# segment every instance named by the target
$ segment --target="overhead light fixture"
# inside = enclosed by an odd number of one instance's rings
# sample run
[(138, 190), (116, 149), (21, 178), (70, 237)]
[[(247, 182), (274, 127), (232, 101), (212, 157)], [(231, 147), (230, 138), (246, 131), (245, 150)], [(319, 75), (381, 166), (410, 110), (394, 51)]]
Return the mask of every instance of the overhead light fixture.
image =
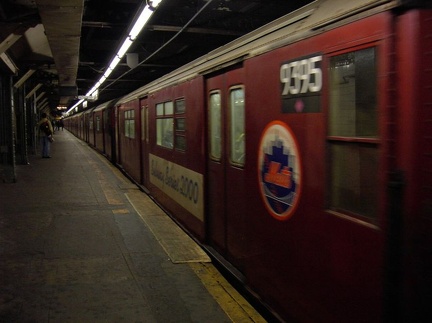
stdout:
[[(160, 4), (163, 0), (147, 0), (146, 3), (147, 4), (143, 9), (134, 24), (132, 28), (119, 50), (113, 58), (109, 66), (103, 75), (86, 95), (86, 96), (90, 96), (99, 88), (112, 72), (121, 60), (122, 58), (138, 36), (152, 15), (154, 11)], [(77, 108), (84, 100), (83, 98), (76, 103), (66, 112), (67, 114), (75, 108)]]
[(99, 83), (103, 83), (113, 71), (113, 69), (112, 68), (108, 68), (100, 79), (99, 82)]
[(110, 63), (110, 64), (108, 68), (113, 70), (118, 64), (121, 60), (121, 59), (117, 54)]
[(128, 67), (132, 69), (138, 66), (139, 60), (139, 58), (138, 53), (127, 53), (126, 56), (126, 63), (128, 66)]
[(132, 45), (133, 41), (130, 37), (129, 37), (125, 39), (122, 45), (117, 54), (117, 58), (118, 56), (120, 59), (124, 56), (131, 45)]
[(135, 40), (153, 13), (153, 11), (149, 9), (151, 7), (146, 6), (135, 23), (128, 36), (132, 41)]

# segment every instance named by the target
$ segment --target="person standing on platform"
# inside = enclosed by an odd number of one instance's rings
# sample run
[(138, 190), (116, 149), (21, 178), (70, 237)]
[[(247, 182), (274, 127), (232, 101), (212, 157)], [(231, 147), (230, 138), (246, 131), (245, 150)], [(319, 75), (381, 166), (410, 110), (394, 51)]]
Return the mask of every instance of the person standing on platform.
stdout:
[(53, 140), (53, 127), (50, 121), (47, 117), (47, 113), (42, 113), (41, 115), (41, 119), (38, 123), (37, 126), (39, 130), (39, 135), (41, 139), (42, 153), (42, 158), (51, 158), (50, 153), (50, 145)]
[(59, 131), (60, 129), (60, 127), (63, 132), (64, 128), (64, 124), (62, 119), (61, 119), (57, 121), (58, 129)]

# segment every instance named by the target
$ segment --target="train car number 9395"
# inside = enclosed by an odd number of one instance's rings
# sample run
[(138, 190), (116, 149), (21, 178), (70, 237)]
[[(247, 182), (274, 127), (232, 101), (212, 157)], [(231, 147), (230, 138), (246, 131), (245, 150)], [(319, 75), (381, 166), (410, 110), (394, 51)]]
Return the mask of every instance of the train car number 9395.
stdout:
[(322, 55), (319, 55), (299, 60), (287, 62), (281, 65), (280, 70), (280, 80), (282, 84), (282, 96), (299, 95), (305, 94), (309, 92), (313, 93), (321, 91), (322, 85), (322, 72), (321, 67)]

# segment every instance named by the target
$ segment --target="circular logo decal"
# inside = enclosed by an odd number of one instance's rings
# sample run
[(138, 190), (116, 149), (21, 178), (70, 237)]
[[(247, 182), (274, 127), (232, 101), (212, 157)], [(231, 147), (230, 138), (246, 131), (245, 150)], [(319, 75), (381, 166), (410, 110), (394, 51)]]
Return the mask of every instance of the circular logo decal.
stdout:
[(258, 171), (259, 183), (261, 194), (267, 209), (273, 217), (279, 220), (288, 220), (293, 214), (299, 201), (301, 182), (301, 166), (299, 153), (295, 139), (291, 129), (284, 123), (280, 121), (273, 121), (267, 125), (262, 134), (259, 148), (258, 159)]

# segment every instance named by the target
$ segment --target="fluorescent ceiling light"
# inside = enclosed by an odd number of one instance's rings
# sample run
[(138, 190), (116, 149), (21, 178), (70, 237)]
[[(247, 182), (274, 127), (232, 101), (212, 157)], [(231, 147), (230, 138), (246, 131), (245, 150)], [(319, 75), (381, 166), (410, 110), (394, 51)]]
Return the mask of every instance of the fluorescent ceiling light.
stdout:
[(116, 55), (111, 62), (108, 68), (113, 70), (118, 64), (121, 60), (121, 58), (117, 55)]
[(154, 9), (155, 8), (163, 1), (161, 0), (154, 0), (152, 2), (151, 0), (151, 5)]
[(100, 81), (99, 79), (100, 83), (103, 83), (108, 77), (112, 72), (114, 70), (110, 68), (108, 68), (100, 79)]
[(154, 11), (150, 10), (148, 6), (146, 6), (139, 17), (135, 23), (135, 24), (129, 34), (129, 38), (132, 40), (135, 40), (151, 16), (153, 12)]
[(123, 43), (116, 56), (117, 56), (121, 59), (126, 53), (127, 51), (130, 47), (132, 44), (133, 42), (129, 37), (125, 39)]
[(96, 85), (89, 91), (88, 92), (86, 95), (87, 96), (91, 96), (93, 93), (94, 92), (98, 90), (98, 86)]
[[(125, 40), (117, 53), (113, 58), (109, 66), (103, 75), (99, 80), (87, 94), (86, 96), (89, 96), (97, 90), (103, 83), (113, 71), (139, 34), (152, 15), (155, 9), (163, 0), (150, 0), (146, 2), (150, 4), (145, 6)], [(75, 108), (85, 100), (81, 99), (69, 109), (66, 113), (67, 114)]]

